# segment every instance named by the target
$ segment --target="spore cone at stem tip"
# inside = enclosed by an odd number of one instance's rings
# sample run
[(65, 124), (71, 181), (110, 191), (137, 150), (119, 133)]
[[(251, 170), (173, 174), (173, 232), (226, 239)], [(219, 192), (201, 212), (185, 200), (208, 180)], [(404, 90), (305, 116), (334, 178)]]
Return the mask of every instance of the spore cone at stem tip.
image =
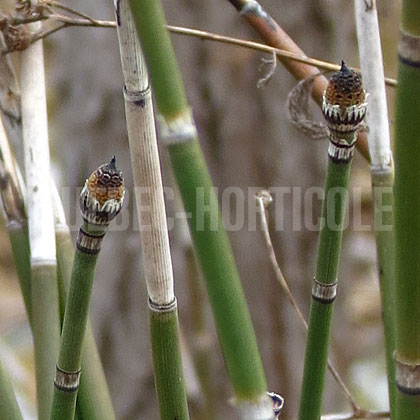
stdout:
[(348, 68), (344, 61), (342, 61), (341, 69), (333, 74), (330, 79), (326, 90), (323, 96), (322, 110), (325, 118), (327, 121), (330, 129), (338, 133), (342, 133), (355, 132), (366, 113), (366, 96), (360, 76), (354, 71)]
[(80, 205), (83, 217), (88, 222), (95, 225), (101, 225), (106, 226), (118, 214), (121, 209), (125, 192), (123, 175), (116, 165), (116, 159), (113, 155), (109, 163), (102, 165), (93, 172), (86, 181), (80, 196)]
[(329, 103), (333, 105), (338, 105), (342, 108), (363, 104), (365, 99), (365, 94), (360, 76), (354, 71), (347, 67), (344, 61), (342, 61), (341, 69), (333, 74), (330, 79), (326, 92), (326, 98)]

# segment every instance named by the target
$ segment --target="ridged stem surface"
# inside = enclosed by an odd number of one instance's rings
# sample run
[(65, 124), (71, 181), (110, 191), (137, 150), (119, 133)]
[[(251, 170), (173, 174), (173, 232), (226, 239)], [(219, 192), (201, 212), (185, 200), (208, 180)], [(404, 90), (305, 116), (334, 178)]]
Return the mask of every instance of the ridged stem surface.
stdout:
[[(90, 254), (77, 249), (75, 255), (73, 267), (63, 323), (59, 355), (57, 367), (64, 372), (78, 372), (81, 368), (81, 358), (82, 348), (88, 316), (88, 312), (91, 293), (94, 277), (94, 273), (98, 254)], [(55, 386), (53, 402), (50, 420), (73, 420), (75, 411), (77, 394), (78, 389), (70, 390), (62, 390)]]
[[(420, 185), (418, 181), (420, 177), (420, 138), (419, 134), (420, 130), (420, 58), (420, 5), (418, 1), (404, 0), (402, 6), (401, 27), (402, 31), (399, 48), (398, 83), (396, 96), (395, 137), (395, 158), (396, 164), (394, 197), (396, 266), (396, 350), (395, 354), (396, 364), (396, 380), (399, 385), (397, 393), (397, 411), (396, 420), (420, 420), (420, 322), (420, 249)], [(404, 371), (398, 361), (413, 366), (410, 372)]]
[[(81, 364), (82, 372), (77, 399), (77, 404), (80, 414), (79, 418), (89, 420), (115, 420), (115, 414), (100, 357), (95, 341), (91, 324), (88, 319), (85, 335), (83, 343)], [(58, 274), (60, 290), (60, 305), (62, 318), (64, 318), (65, 303), (67, 298), (75, 252), (69, 229), (64, 229), (56, 230), (57, 260)]]
[[(338, 268), (341, 246), (343, 226), (348, 193), (348, 185), (351, 163), (337, 163), (329, 159), (325, 187), (325, 196), (322, 209), (321, 228), (319, 235), (317, 261), (316, 280), (323, 285), (331, 285), (337, 281)], [(308, 325), (308, 333), (306, 345), (304, 371), (300, 404), (299, 409), (299, 420), (319, 420), (321, 416), (323, 392), (326, 372), (333, 306), (333, 302), (326, 303), (313, 299), (312, 300)]]
[(385, 333), (385, 347), (389, 397), (391, 414), (391, 418), (395, 417), (396, 403), (395, 366), (393, 357), (393, 353), (395, 348), (395, 248), (393, 222), (393, 190), (394, 174), (393, 169), (388, 170), (388, 168), (383, 171), (372, 171), (373, 204), (374, 208), (374, 219), (378, 261), (378, 269), (380, 284), (382, 307), (382, 311)]
[[(179, 343), (179, 330), (177, 312), (176, 307), (174, 310), (161, 313), (150, 310), (149, 314), (150, 330), (155, 377), (155, 385), (159, 403), (160, 415), (160, 420), (172, 420), (177, 419), (182, 420), (189, 419), (188, 411), (185, 392), (180, 348)], [(185, 401), (181, 405), (180, 401)]]

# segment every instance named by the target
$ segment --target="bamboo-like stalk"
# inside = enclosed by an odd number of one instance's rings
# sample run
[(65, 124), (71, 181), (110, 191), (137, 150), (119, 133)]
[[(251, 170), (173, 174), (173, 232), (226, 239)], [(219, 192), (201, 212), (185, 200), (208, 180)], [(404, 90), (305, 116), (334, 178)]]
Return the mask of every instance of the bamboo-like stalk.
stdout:
[(109, 164), (103, 165), (93, 172), (86, 182), (80, 196), (80, 205), (84, 221), (79, 233), (76, 244), (77, 248), (75, 255), (63, 323), (59, 355), (54, 382), (55, 386), (50, 420), (73, 420), (76, 406), (76, 399), (80, 382), (81, 364), (81, 356), (87, 321), (90, 297), (94, 276), (94, 272), (103, 237), (104, 237), (109, 223), (121, 210), (124, 193), (123, 177), (121, 172), (115, 167), (115, 156)]
[[(300, 56), (305, 56), (305, 54), (300, 48), (272, 17), (263, 8), (257, 0), (228, 0), (255, 31), (268, 45), (294, 53)], [(318, 72), (317, 68), (310, 65), (287, 59), (279, 56), (286, 69), (298, 80), (302, 80), (313, 76)], [(323, 76), (318, 76), (314, 81), (312, 92), (313, 99), (321, 106), (323, 93), (327, 86), (328, 80)], [(367, 161), (369, 161), (369, 153), (367, 145), (366, 133), (362, 131), (358, 133), (358, 141), (356, 145), (358, 150)]]
[(323, 113), (328, 123), (330, 144), (328, 150), (328, 165), (325, 186), (325, 195), (322, 211), (321, 228), (319, 236), (316, 274), (312, 290), (312, 301), (309, 319), (301, 397), (299, 409), (299, 420), (318, 420), (321, 415), (323, 390), (328, 354), (328, 349), (334, 300), (336, 295), (337, 277), (341, 245), (343, 224), (348, 193), (347, 189), (354, 148), (357, 137), (357, 128), (364, 116), (366, 111), (365, 95), (359, 77), (345, 66), (344, 61), (341, 70), (333, 75), (323, 96)]
[(194, 244), (206, 283), (228, 372), (232, 381), (238, 408), (243, 418), (272, 419), (274, 415), (271, 402), (266, 394), (267, 386), (252, 324), (227, 235), (222, 222), (213, 185), (198, 142), (196, 129), (188, 106), (180, 73), (167, 29), (163, 10), (159, 1), (141, 0), (130, 0), (136, 26), (148, 66), (159, 113), (160, 137), (168, 150), (174, 172), (181, 194), (185, 210), (190, 215), (189, 224)]
[(138, 215), (141, 234), (142, 259), (149, 298), (150, 330), (154, 365), (155, 385), (158, 398), (161, 420), (177, 419), (182, 420), (189, 419), (185, 384), (181, 356), (176, 298), (174, 294), (173, 274), (167, 227), (165, 206), (150, 87), (143, 56), (137, 36), (128, 0), (117, 0), (115, 4), (120, 51), (124, 80), (125, 109)]
[(7, 373), (4, 368), (2, 363), (0, 361), (0, 418), (6, 420), (23, 420), (23, 418), (17, 403), (16, 398)]
[[(56, 276), (56, 261), (54, 227), (50, 189), (50, 181), (48, 135), (43, 48), (42, 40), (33, 44), (21, 53), (20, 76), (22, 111), (22, 121), (27, 192), (26, 207), (27, 205), (30, 249), (31, 253), (31, 288), (32, 304), (31, 308), (32, 316), (37, 385), (37, 396), (39, 420), (48, 420), (51, 404), (53, 386), (54, 366), (58, 352), (60, 329), (58, 305), (58, 294)], [(40, 22), (31, 24), (31, 30), (39, 30), (40, 26)]]
[(378, 269), (382, 303), (386, 350), (388, 386), (391, 417), (395, 417), (396, 403), (395, 370), (393, 355), (395, 347), (395, 335), (394, 318), (395, 314), (394, 295), (394, 276), (395, 265), (392, 203), (393, 197), (392, 191), (394, 176), (391, 147), (382, 55), (376, 4), (376, 0), (371, 0), (369, 4), (362, 0), (354, 0), (359, 51), (364, 87), (370, 94), (368, 101), (370, 106), (366, 117), (369, 128), (368, 142), (371, 159), (371, 174), (373, 193), (374, 219), (378, 260)]
[(399, 45), (398, 84), (396, 97), (395, 141), (396, 172), (394, 194), (396, 266), (396, 350), (394, 356), (396, 365), (397, 403), (396, 420), (420, 419), (420, 324), (418, 320), (420, 316), (419, 298), (420, 294), (420, 266), (418, 262), (420, 258), (420, 197), (418, 180), (420, 176), (420, 143), (419, 139), (420, 123), (420, 98), (420, 9), (418, 1), (404, 0), (402, 4), (401, 25), (401, 37)]
[[(99, 353), (95, 341), (91, 324), (88, 319), (82, 350), (82, 359), (81, 366), (83, 373), (81, 376), (80, 385), (77, 400), (77, 404), (80, 416), (79, 418), (89, 420), (115, 420), (115, 414)], [(52, 189), (53, 195), (56, 235), (57, 262), (61, 320), (63, 320), (68, 291), (70, 286), (71, 274), (75, 253), (69, 228), (67, 224), (60, 197), (57, 190), (54, 185)]]

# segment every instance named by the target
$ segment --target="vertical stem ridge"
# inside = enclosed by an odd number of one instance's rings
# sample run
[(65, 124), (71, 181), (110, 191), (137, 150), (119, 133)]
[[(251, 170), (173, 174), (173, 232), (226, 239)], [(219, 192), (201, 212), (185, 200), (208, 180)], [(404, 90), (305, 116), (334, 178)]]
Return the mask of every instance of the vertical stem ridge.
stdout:
[[(316, 276), (316, 281), (323, 285), (331, 285), (336, 283), (341, 246), (343, 224), (347, 202), (347, 188), (351, 166), (351, 162), (345, 163), (336, 163), (329, 158), (325, 187), (325, 195), (322, 212), (322, 222), (318, 245), (318, 254)], [(328, 355), (328, 350), (333, 309), (333, 299), (323, 302), (313, 298), (310, 311), (308, 326), (308, 333), (306, 345), (304, 371), (299, 412), (299, 420), (317, 420), (321, 417), (322, 399)]]
[[(418, 99), (420, 95), (420, 8), (418, 1), (404, 0), (402, 4), (401, 27), (401, 36), (399, 47), (398, 85), (396, 95), (395, 140), (396, 175), (395, 179), (394, 198), (395, 243), (396, 253), (396, 345), (395, 358), (396, 362), (397, 410), (396, 420), (420, 420), (420, 364), (420, 325), (417, 321), (420, 317), (420, 266), (418, 262), (420, 258), (420, 192), (419, 188), (420, 168), (419, 158), (420, 150), (419, 132), (420, 128), (420, 103)], [(405, 370), (404, 365), (411, 365), (413, 369)]]

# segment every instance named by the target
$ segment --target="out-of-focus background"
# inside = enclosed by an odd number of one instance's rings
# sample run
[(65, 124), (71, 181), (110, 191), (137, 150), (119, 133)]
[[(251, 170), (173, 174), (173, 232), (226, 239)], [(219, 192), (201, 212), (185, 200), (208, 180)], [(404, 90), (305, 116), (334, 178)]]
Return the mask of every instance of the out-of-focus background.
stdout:
[[(326, 164), (327, 143), (310, 140), (291, 126), (288, 117), (285, 100), (296, 82), (280, 64), (267, 88), (257, 89), (257, 81), (265, 74), (259, 70), (263, 53), (173, 34), (173, 41), (200, 135), (200, 141), (215, 184), (221, 193), (228, 187), (241, 187), (245, 201), (231, 201), (232, 224), (237, 206), (246, 208), (244, 227), (229, 233), (251, 313), (271, 390), (281, 393), (286, 401), (282, 419), (296, 417), (302, 372), (305, 334), (278, 283), (271, 268), (257, 218), (256, 229), (250, 229), (256, 214), (255, 192), (261, 188), (291, 187), (291, 191), (278, 196), (270, 207), (270, 219), (275, 249), (283, 271), (305, 315), (309, 308), (311, 283), (315, 268), (317, 231), (307, 229), (308, 221), (316, 221), (320, 211), (320, 199), (313, 200), (313, 214), (307, 214), (304, 199), (307, 188), (322, 187)], [(123, 85), (116, 32), (112, 29), (71, 28), (61, 31), (45, 41), (50, 125), (50, 139), (54, 173), (63, 195), (70, 224), (77, 230), (75, 188), (80, 187), (92, 170), (115, 154), (132, 192), (132, 181), (122, 95)], [(90, 313), (118, 418), (122, 420), (158, 419), (149, 342), (145, 283), (143, 279), (140, 243), (135, 206), (129, 193), (126, 211), (105, 239), (98, 265)], [(386, 409), (386, 386), (381, 315), (374, 238), (371, 229), (361, 231), (351, 222), (344, 236), (338, 297), (335, 306), (331, 359), (364, 408)], [(183, 223), (177, 220), (170, 236), (181, 326), (183, 333), (191, 412), (193, 419), (235, 418), (228, 400), (232, 394), (202, 281), (194, 264), (187, 232)], [(263, 0), (262, 5), (310, 56), (338, 63), (343, 59), (351, 65), (358, 65), (353, 2), (346, 0), (323, 0), (316, 2), (300, 0)], [(0, 353), (16, 382), (29, 419), (34, 412), (34, 388), (31, 337), (18, 287), (7, 236), (2, 225), (0, 233)], [(168, 23), (254, 40), (256, 36), (229, 3), (225, 1), (164, 0)], [(395, 77), (398, 30), (399, 2), (384, 0), (378, 3), (386, 76)], [(361, 208), (362, 223), (371, 225), (370, 178), (368, 164), (359, 155), (354, 159), (352, 208)], [(72, 0), (70, 6), (96, 18), (113, 19), (113, 2)], [(328, 374), (324, 412), (344, 411), (349, 409), (341, 391)], [(165, 186), (174, 187), (165, 151), (161, 150)], [(179, 203), (168, 195), (167, 212), (170, 217), (180, 210)], [(208, 401), (203, 401), (201, 386), (207, 389)], [(282, 228), (275, 229), (275, 218), (284, 222)], [(388, 90), (390, 112), (393, 104), (392, 91)], [(313, 118), (321, 120), (320, 112), (314, 107)]]

